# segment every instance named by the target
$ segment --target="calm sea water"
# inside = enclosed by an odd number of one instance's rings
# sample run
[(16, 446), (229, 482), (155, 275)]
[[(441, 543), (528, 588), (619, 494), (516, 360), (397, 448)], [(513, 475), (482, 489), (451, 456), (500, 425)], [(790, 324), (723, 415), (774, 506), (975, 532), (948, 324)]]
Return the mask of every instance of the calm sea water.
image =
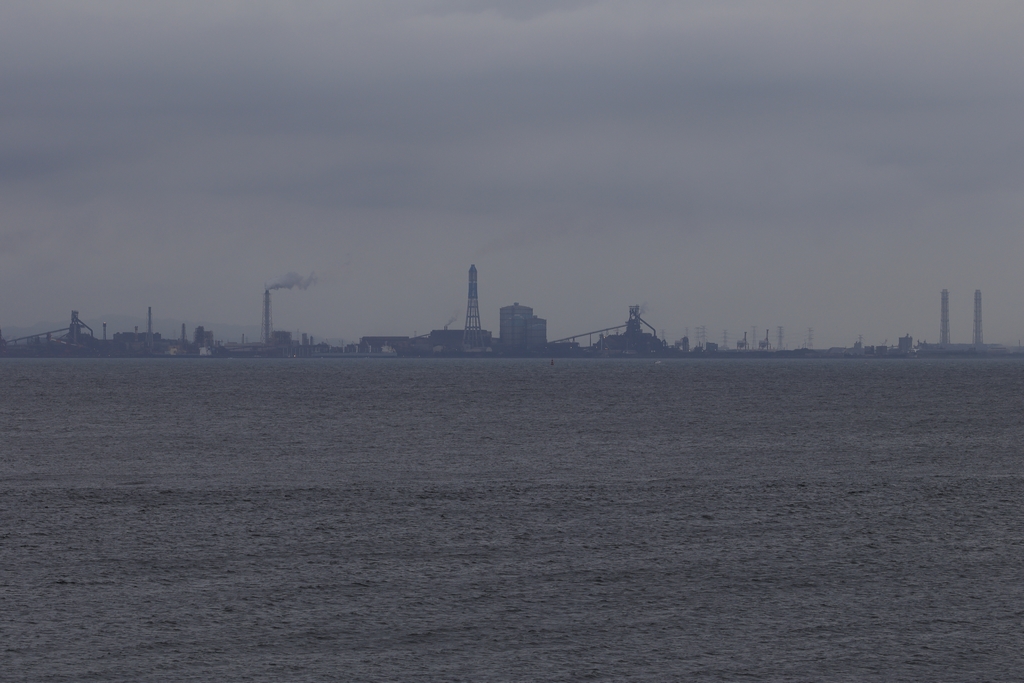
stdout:
[(1024, 654), (1024, 363), (1000, 361), (606, 361), (202, 361), (8, 360), (0, 363), (0, 679), (7, 681), (201, 681), (950, 680), (1019, 680)]

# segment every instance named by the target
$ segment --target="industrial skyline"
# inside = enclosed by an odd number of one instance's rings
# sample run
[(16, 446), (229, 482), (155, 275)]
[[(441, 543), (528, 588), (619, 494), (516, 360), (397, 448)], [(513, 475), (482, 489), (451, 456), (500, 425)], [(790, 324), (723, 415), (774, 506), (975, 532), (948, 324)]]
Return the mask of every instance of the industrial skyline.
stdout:
[[(709, 341), (705, 324), (696, 327), (697, 338), (690, 340), (689, 329), (672, 344), (663, 329), (660, 338), (656, 329), (642, 317), (642, 305), (630, 305), (628, 322), (551, 340), (547, 335), (547, 320), (533, 314), (533, 308), (516, 302), (500, 307), (498, 336), (481, 327), (478, 273), (475, 263), (469, 267), (466, 313), (462, 330), (448, 328), (454, 317), (441, 329), (413, 335), (362, 335), (357, 343), (338, 339), (335, 344), (321, 336), (316, 350), (313, 333), (273, 329), (271, 290), (297, 288), (304, 291), (317, 281), (314, 273), (305, 278), (291, 272), (263, 288), (261, 329), (257, 339), (227, 340), (201, 325), (195, 328), (193, 342), (188, 339), (184, 322), (178, 339), (154, 334), (152, 307), (147, 308), (146, 330), (140, 338), (138, 325), (133, 332), (115, 333), (108, 347), (107, 322), (102, 322), (102, 353), (137, 355), (193, 354), (294, 355), (349, 353), (378, 353), (396, 349), (400, 355), (422, 356), (440, 353), (561, 354), (585, 349), (634, 353), (671, 351), (694, 352), (789, 352), (783, 324), (775, 327), (775, 344), (771, 342), (772, 328), (766, 328), (764, 339), (755, 342), (759, 327), (751, 326), (751, 337), (736, 338), (733, 346), (727, 330), (722, 331), (721, 344)], [(940, 292), (939, 343), (932, 343), (905, 333), (892, 344), (888, 337), (880, 344), (866, 344), (862, 334), (853, 345), (828, 347), (826, 355), (859, 355), (863, 353), (883, 355), (1022, 352), (1023, 346), (984, 343), (981, 289), (974, 290), (973, 338), (970, 344), (951, 342), (949, 289)], [(66, 350), (95, 351), (96, 334), (73, 309), (68, 327), (4, 336), (0, 327), (0, 349), (23, 354), (32, 345), (35, 354), (52, 355), (60, 349), (51, 345), (58, 342), (67, 345)], [(814, 328), (808, 328), (803, 344), (791, 350), (822, 352), (814, 347)], [(83, 328), (89, 332), (83, 343)]]
[[(844, 334), (814, 326), (801, 326), (799, 320), (780, 325), (765, 319), (761, 325), (745, 325), (735, 316), (713, 312), (709, 315), (688, 315), (678, 319), (669, 319), (659, 314), (659, 325), (666, 328), (666, 336), (673, 338), (687, 334), (689, 329), (706, 329), (706, 335), (721, 342), (724, 336), (728, 346), (742, 341), (743, 336), (735, 337), (729, 334), (730, 329), (747, 329), (747, 343), (754, 345), (764, 341), (764, 325), (769, 325), (772, 348), (811, 348), (841, 345), (859, 336), (877, 343), (885, 340), (892, 341), (894, 330), (866, 334), (859, 332)], [(893, 326), (899, 331), (918, 330), (916, 338), (941, 344), (983, 344), (986, 337), (1006, 346), (1017, 345), (1024, 332), (1017, 338), (1000, 338), (983, 333), (982, 318), (981, 289), (975, 289), (973, 318), (968, 318), (962, 301), (954, 302), (952, 320), (950, 314), (949, 289), (942, 289), (938, 331), (934, 338), (930, 331), (936, 328), (917, 322), (927, 318), (927, 307), (909, 312), (906, 324)], [(225, 331), (225, 339), (238, 340), (245, 334), (249, 340), (265, 341), (275, 325), (271, 312), (271, 289), (264, 287), (259, 323), (245, 322), (242, 316), (225, 316), (225, 320), (214, 319), (162, 317), (156, 323), (167, 334), (175, 332), (181, 324), (202, 324), (207, 327)], [(302, 298), (291, 298), (283, 309), (279, 330), (325, 330), (320, 337), (349, 340), (364, 336), (369, 326), (351, 326), (352, 332), (345, 335), (330, 332), (332, 325), (313, 315), (304, 315), (297, 321), (293, 310), (304, 308)], [(449, 304), (435, 303), (428, 307), (434, 311), (431, 320), (426, 316), (406, 321), (398, 319), (388, 320), (372, 328), (392, 334), (407, 333), (436, 326), (445, 308), (457, 304), (453, 301)], [(471, 299), (464, 316), (457, 314), (450, 316), (450, 321), (459, 321), (459, 326), (472, 317), (476, 329), (499, 326), (498, 310), (505, 302), (495, 306), (481, 308), (478, 299), (475, 308)], [(127, 330), (137, 323), (147, 335), (152, 331), (151, 306), (150, 312), (138, 317), (121, 314), (90, 315), (91, 321), (116, 320)], [(593, 320), (572, 327), (565, 321), (549, 314), (554, 337), (567, 336), (581, 328), (615, 321), (599, 311)], [(27, 325), (12, 323), (6, 315), (0, 322), (0, 330), (10, 330), (20, 336), (50, 329), (63, 322), (58, 318)], [(531, 301), (543, 304), (545, 311), (560, 309), (559, 302), (545, 295)], [(794, 343), (786, 340), (786, 328), (807, 330)], [(609, 302), (606, 311), (618, 310), (629, 301), (621, 298), (616, 302)], [(720, 325), (698, 324), (703, 319), (732, 321)], [(698, 296), (691, 302), (694, 310), (705, 309)], [(500, 295), (509, 302), (523, 296), (513, 295)], [(276, 285), (274, 289), (299, 287)], [(848, 329), (867, 329), (871, 327), (856, 328), (851, 325)], [(644, 308), (651, 309), (650, 304), (645, 303)]]
[[(0, 324), (22, 330), (47, 321), (65, 326), (71, 307), (96, 320), (130, 313), (143, 329), (148, 305), (176, 338), (181, 321), (260, 335), (260, 306), (251, 293), (289, 266), (315, 270), (321, 282), (305, 294), (275, 297), (274, 326), (352, 340), (367, 330), (406, 335), (464, 314), (465, 282), (450, 275), (476, 263), (495, 302), (538, 305), (553, 337), (619, 321), (621, 307), (639, 303), (674, 339), (700, 324), (731, 345), (757, 324), (785, 330), (784, 345), (798, 347), (811, 327), (816, 347), (844, 344), (858, 335), (880, 341), (903, 329), (936, 341), (934, 299), (943, 287), (952, 292), (952, 341), (971, 342), (970, 292), (985, 290), (985, 340), (1009, 344), (1022, 337), (1024, 156), (1014, 143), (1024, 108), (1024, 6), (981, 0), (975, 3), (639, 2), (448, 2), (252, 4), (146, 3), (133, 6), (90, 0), (76, 3), (4, 3), (0, 16)], [(481, 326), (496, 330), (498, 310), (481, 302)]]

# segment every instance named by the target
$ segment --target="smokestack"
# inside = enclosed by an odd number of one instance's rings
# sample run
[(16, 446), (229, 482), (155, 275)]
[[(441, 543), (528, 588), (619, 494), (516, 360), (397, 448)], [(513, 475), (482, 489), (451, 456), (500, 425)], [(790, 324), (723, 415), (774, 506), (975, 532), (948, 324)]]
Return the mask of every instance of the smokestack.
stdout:
[(982, 320), (982, 310), (981, 291), (976, 289), (974, 296), (974, 321), (973, 344), (976, 346), (983, 346)]
[(146, 341), (147, 349), (152, 352), (153, 346), (152, 316), (152, 308), (148, 306), (147, 336)]
[(945, 345), (950, 344), (949, 323), (949, 304), (948, 289), (943, 289), (941, 293), (941, 307), (940, 344)]
[(103, 331), (103, 341), (107, 341), (107, 323), (103, 321), (102, 325)]
[(261, 337), (262, 344), (270, 345), (273, 341), (273, 334), (271, 314), (271, 302), (270, 287), (265, 289), (263, 304), (263, 315)]

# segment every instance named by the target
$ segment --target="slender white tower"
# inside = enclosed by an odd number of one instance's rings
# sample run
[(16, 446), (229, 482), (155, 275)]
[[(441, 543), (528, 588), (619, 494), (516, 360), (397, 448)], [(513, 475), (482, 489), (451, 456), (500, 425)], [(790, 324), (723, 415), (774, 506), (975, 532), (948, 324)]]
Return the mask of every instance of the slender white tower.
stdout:
[(983, 346), (982, 319), (982, 303), (980, 290), (976, 290), (974, 296), (974, 321), (973, 344), (976, 346)]
[(943, 289), (941, 293), (941, 312), (940, 335), (939, 344), (946, 345), (950, 344), (949, 324), (949, 298), (947, 289)]

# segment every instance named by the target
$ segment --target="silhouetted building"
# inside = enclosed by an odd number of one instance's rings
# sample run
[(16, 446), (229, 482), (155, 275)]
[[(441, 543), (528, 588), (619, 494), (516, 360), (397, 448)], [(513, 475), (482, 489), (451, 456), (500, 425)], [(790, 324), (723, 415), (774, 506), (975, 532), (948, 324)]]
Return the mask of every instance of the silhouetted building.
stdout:
[(533, 314), (533, 309), (515, 302), (512, 306), (501, 307), (500, 312), (500, 339), (503, 348), (521, 350), (539, 350), (547, 344), (546, 333), (546, 320), (540, 318)]
[[(362, 352), (376, 353), (380, 353), (386, 348), (394, 349), (398, 346), (408, 344), (411, 338), (407, 336), (365, 336), (360, 339), (359, 348)], [(463, 331), (458, 332), (463, 333)]]
[[(431, 349), (436, 352), (444, 352), (463, 351), (465, 348), (465, 330), (455, 330), (443, 329), (441, 330), (432, 330), (429, 335), (428, 342)], [(484, 330), (478, 330), (482, 346), (472, 348), (489, 348), (492, 344), (492, 335), (490, 331)]]
[[(144, 348), (145, 344), (145, 338), (133, 332), (121, 332), (119, 333), (114, 333), (112, 338), (115, 343), (140, 343), (140, 348)], [(153, 333), (153, 340), (158, 342), (162, 340), (161, 333)]]
[[(665, 349), (665, 342), (656, 336), (654, 328), (640, 316), (640, 305), (631, 305), (629, 309), (629, 316), (623, 333), (605, 336), (597, 343), (601, 351), (627, 353), (652, 353), (661, 351)], [(644, 333), (644, 325), (652, 331)], [(713, 347), (717, 350), (717, 344)]]

